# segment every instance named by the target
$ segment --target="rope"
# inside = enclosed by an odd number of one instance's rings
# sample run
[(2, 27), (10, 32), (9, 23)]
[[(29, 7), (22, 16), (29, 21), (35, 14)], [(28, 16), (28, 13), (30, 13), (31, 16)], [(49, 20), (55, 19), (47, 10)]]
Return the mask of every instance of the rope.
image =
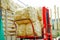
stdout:
[[(31, 20), (30, 20), (32, 27), (33, 32), (35, 36), (37, 35), (34, 29), (34, 26)], [(15, 23), (16, 21), (14, 21), (15, 26), (17, 28), (16, 24)], [(18, 21), (20, 20), (16, 20)]]

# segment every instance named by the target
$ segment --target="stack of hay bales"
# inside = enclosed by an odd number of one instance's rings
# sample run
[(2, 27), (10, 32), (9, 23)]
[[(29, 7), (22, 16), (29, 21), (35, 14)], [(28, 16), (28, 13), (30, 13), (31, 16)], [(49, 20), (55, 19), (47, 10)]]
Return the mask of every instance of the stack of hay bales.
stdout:
[[(41, 27), (42, 29), (41, 24), (41, 18), (40, 20), (38, 19), (42, 17), (40, 16), (42, 15), (38, 15), (39, 13), (38, 14), (39, 11), (32, 7), (28, 7), (26, 8), (25, 8), (21, 10), (16, 11), (15, 14), (14, 18), (15, 22), (15, 23), (17, 26), (17, 35), (20, 36), (27, 36), (25, 35), (29, 36), (41, 36), (42, 35), (41, 32)], [(32, 25), (33, 24), (34, 30), (36, 34), (37, 35), (34, 35)], [(30, 19), (32, 22), (32, 23), (31, 25)], [(39, 18), (38, 17), (39, 16)]]
[[(12, 40), (10, 39), (16, 40), (16, 35), (15, 37), (16, 34), (16, 33), (15, 30), (16, 32), (15, 26), (13, 20), (14, 20), (13, 16), (14, 18), (13, 14), (14, 16), (14, 11), (19, 8), (21, 8), (21, 6), (13, 2), (13, 0), (1, 0), (1, 6), (0, 6), (2, 9), (2, 17), (4, 29), (4, 33), (6, 40)], [(13, 35), (14, 37), (12, 37)]]

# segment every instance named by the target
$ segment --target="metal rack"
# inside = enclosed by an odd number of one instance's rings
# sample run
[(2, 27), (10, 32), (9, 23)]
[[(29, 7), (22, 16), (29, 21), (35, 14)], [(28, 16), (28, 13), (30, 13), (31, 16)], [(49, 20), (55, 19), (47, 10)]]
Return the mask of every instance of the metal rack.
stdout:
[(52, 40), (52, 32), (51, 34), (52, 31), (50, 23), (49, 14), (49, 10), (47, 8), (43, 7), (42, 9), (43, 13), (42, 12), (43, 20), (43, 26), (44, 24), (43, 29), (43, 36), (44, 40)]

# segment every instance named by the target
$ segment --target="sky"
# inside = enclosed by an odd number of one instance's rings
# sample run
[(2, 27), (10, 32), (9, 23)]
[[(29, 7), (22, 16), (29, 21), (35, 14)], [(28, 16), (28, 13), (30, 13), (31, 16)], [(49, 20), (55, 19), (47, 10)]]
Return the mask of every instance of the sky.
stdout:
[[(55, 5), (60, 6), (59, 3), (60, 5), (60, 0), (12, 0), (15, 2), (23, 6), (25, 3), (26, 5), (30, 6), (37, 7), (41, 6), (40, 7), (44, 6), (49, 7), (53, 7)], [(18, 1), (20, 1), (24, 3), (24, 4), (23, 4)]]
[[(52, 9), (52, 14), (53, 18), (52, 16), (53, 20), (55, 17), (53, 16), (55, 16), (53, 12), (54, 12), (54, 5), (57, 5), (55, 6), (60, 7), (60, 0), (13, 0), (14, 2), (24, 7), (28, 6), (37, 7), (43, 7), (44, 6)], [(19, 1), (20, 1), (20, 2), (19, 3)], [(22, 2), (23, 2), (23, 3), (22, 4)], [(60, 9), (60, 8), (59, 7), (59, 9)], [(59, 15), (60, 17), (60, 14)], [(56, 16), (57, 16), (57, 15), (56, 14)]]

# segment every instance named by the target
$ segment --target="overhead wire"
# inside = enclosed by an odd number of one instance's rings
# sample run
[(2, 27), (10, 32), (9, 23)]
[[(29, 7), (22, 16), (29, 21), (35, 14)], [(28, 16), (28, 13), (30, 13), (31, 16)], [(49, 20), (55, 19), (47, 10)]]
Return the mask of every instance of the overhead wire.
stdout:
[(25, 6), (29, 6), (27, 5), (23, 2), (19, 0), (17, 1), (21, 3)]

